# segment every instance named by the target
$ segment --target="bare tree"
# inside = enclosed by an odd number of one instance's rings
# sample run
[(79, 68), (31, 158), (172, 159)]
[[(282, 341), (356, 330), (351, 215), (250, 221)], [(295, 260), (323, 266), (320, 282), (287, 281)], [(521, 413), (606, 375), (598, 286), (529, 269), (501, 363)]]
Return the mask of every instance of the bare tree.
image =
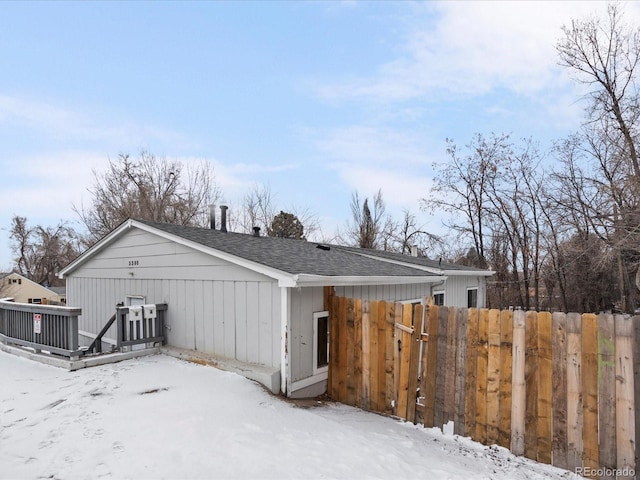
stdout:
[(422, 256), (433, 257), (437, 256), (441, 257), (445, 247), (445, 243), (442, 238), (427, 231), (426, 227), (418, 223), (416, 216), (408, 210), (404, 208), (402, 220), (396, 223), (390, 221), (386, 222), (387, 227), (386, 229), (392, 242), (387, 249), (405, 254), (411, 254), (413, 246), (417, 248), (417, 255)]
[(362, 248), (377, 249), (384, 249), (388, 239), (385, 233), (389, 231), (389, 226), (390, 218), (385, 216), (386, 207), (380, 189), (373, 197), (373, 211), (369, 205), (369, 200), (366, 196), (362, 201), (358, 192), (354, 191), (352, 195), (351, 204), (352, 221), (347, 224), (347, 238), (346, 243)]
[(230, 216), (230, 224), (235, 231), (246, 233), (251, 233), (254, 227), (258, 227), (263, 231), (268, 232), (279, 213), (285, 212), (295, 217), (302, 225), (305, 237), (310, 238), (320, 229), (317, 215), (307, 208), (303, 208), (292, 206), (285, 209), (278, 207), (277, 197), (268, 184), (254, 184), (249, 192), (247, 192), (243, 198), (242, 203), (237, 210), (231, 209)]
[(451, 216), (447, 226), (470, 239), (478, 255), (479, 261), (478, 267), (487, 268), (485, 241), (488, 237), (484, 229), (488, 228), (486, 213), (488, 205), (488, 187), (493, 182), (503, 160), (509, 157), (511, 148), (508, 135), (491, 135), (488, 139), (478, 133), (467, 146), (468, 154), (460, 156), (456, 145), (452, 140), (448, 140), (447, 152), (449, 159), (448, 163), (435, 164), (434, 168), (438, 173), (429, 195), (421, 200), (422, 208), (432, 212), (448, 212)]
[(215, 186), (212, 167), (204, 161), (194, 165), (157, 156), (143, 150), (137, 159), (131, 159), (129, 155), (121, 154), (116, 161), (109, 161), (109, 169), (105, 172), (94, 172), (94, 185), (89, 190), (93, 197), (89, 207), (74, 205), (74, 209), (87, 229), (88, 234), (87, 244), (93, 244), (128, 218), (132, 218), (185, 225), (206, 225), (208, 218), (208, 205), (214, 202), (220, 195), (219, 189)]
[(76, 258), (80, 251), (77, 235), (65, 222), (58, 223), (55, 227), (29, 226), (26, 217), (13, 216), (10, 233), (11, 247), (14, 254), (14, 270), (38, 284), (49, 286), (57, 286), (64, 283), (57, 278), (57, 273), (66, 265)]
[(579, 178), (574, 178), (581, 170), (574, 169), (563, 172), (566, 183), (576, 186), (579, 182), (587, 186), (586, 193), (570, 190), (574, 195), (568, 202), (576, 213), (581, 213), (590, 225), (592, 232), (607, 243), (616, 257), (621, 310), (630, 311), (635, 307), (635, 291), (629, 280), (640, 262), (640, 166), (636, 142), (640, 131), (640, 95), (636, 82), (638, 63), (640, 59), (640, 28), (626, 25), (623, 20), (623, 13), (619, 4), (609, 4), (605, 20), (596, 17), (576, 20), (563, 28), (564, 37), (556, 45), (561, 64), (571, 71), (577, 81), (588, 86), (586, 118), (580, 137), (580, 147), (586, 159), (593, 164), (593, 170)]
[(640, 57), (640, 28), (626, 26), (623, 21), (623, 13), (619, 5), (614, 3), (607, 6), (608, 19), (604, 22), (598, 17), (572, 21), (571, 25), (562, 27), (564, 36), (556, 45), (561, 64), (569, 69), (578, 81), (592, 88), (588, 94), (589, 102), (587, 110), (589, 122), (598, 123), (605, 122), (609, 125), (604, 132), (611, 132), (613, 128), (622, 135), (621, 142), (613, 142), (630, 163), (634, 177), (640, 178), (640, 164), (635, 143), (638, 133), (638, 121), (640, 113), (639, 94), (635, 83), (636, 71)]

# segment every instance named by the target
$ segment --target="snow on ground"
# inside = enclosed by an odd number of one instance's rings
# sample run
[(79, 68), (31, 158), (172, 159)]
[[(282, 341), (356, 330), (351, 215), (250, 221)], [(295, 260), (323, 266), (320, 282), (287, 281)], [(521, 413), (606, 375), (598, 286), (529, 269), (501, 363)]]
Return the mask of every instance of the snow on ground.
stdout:
[(254, 383), (238, 375), (158, 355), (70, 372), (0, 352), (0, 478), (15, 479), (53, 478), (60, 479), (112, 478), (117, 479), (253, 479), (282, 478), (305, 479), (360, 478), (401, 479), (572, 479), (580, 477), (558, 469), (513, 456), (506, 449), (485, 447), (468, 439), (442, 434), (438, 429), (427, 429), (331, 402), (307, 409), (273, 396)]

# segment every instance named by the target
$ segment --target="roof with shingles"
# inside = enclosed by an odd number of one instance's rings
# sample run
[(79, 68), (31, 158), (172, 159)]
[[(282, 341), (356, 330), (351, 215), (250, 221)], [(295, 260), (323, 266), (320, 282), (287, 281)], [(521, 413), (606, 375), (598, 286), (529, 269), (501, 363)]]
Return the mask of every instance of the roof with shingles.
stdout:
[[(325, 276), (411, 276), (422, 277), (428, 274), (424, 271), (410, 266), (384, 261), (358, 254), (357, 249), (345, 248), (338, 246), (301, 240), (262, 236), (258, 237), (252, 235), (201, 228), (136, 220), (153, 228), (228, 254), (292, 274), (305, 274)], [(396, 260), (406, 261), (409, 256), (396, 254)], [(442, 275), (442, 272), (434, 272), (427, 275)]]
[(338, 246), (338, 248), (351, 251), (358, 254), (374, 256), (390, 260), (403, 262), (438, 270), (455, 271), (477, 272), (481, 274), (489, 271), (473, 267), (444, 262), (437, 260), (430, 259), (426, 257), (416, 257), (409, 255), (386, 251), (380, 250), (366, 249), (355, 247)]

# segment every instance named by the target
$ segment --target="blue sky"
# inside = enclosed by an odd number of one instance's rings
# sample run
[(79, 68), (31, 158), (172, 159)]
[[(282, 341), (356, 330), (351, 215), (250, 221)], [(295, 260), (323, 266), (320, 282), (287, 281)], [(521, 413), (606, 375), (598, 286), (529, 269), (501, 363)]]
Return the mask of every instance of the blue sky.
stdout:
[[(560, 26), (587, 13), (605, 13), (605, 4), (597, 2), (247, 2), (0, 2), (0, 163), (0, 269), (11, 266), (8, 232), (12, 215), (26, 216), (32, 224), (50, 225), (66, 219), (78, 227), (72, 206), (88, 202), (93, 171), (104, 171), (109, 159), (124, 153), (135, 155), (142, 149), (186, 162), (204, 160), (213, 163), (217, 183), (231, 209), (254, 184), (269, 185), (280, 209), (306, 208), (317, 215), (327, 236), (350, 219), (349, 202), (354, 189), (369, 197), (381, 188), (389, 211), (399, 216), (405, 207), (417, 215), (428, 230), (439, 231), (440, 221), (420, 212), (419, 199), (426, 195), (433, 177), (432, 163), (445, 161), (445, 138), (451, 138), (463, 146), (476, 133), (511, 133), (514, 139), (532, 136), (543, 148), (578, 128), (582, 114), (579, 89), (558, 66), (554, 45), (561, 35)], [(640, 5), (624, 3), (628, 20), (638, 20)]]

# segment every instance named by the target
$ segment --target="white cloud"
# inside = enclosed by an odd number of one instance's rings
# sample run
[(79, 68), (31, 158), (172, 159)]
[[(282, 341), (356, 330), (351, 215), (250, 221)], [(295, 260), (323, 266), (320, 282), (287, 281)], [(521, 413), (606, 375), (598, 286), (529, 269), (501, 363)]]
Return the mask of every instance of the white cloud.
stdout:
[[(606, 2), (464, 2), (448, 1), (425, 5), (426, 12), (419, 12), (401, 48), (404, 54), (384, 64), (369, 78), (364, 77), (319, 86), (317, 90), (320, 96), (327, 99), (373, 100), (383, 102), (398, 102), (445, 92), (451, 95), (482, 95), (497, 87), (528, 96), (543, 91), (551, 85), (557, 88), (559, 82), (567, 82), (558, 64), (554, 45), (561, 36), (561, 25), (570, 23), (571, 19), (594, 13), (606, 13)], [(624, 3), (628, 18), (637, 18), (640, 10), (638, 4)]]
[(23, 98), (14, 96), (0, 95), (0, 125), (4, 124), (25, 129), (34, 130), (49, 139), (62, 140), (66, 142), (75, 141), (81, 141), (87, 143), (98, 142), (102, 145), (106, 144), (115, 148), (138, 148), (151, 142), (157, 142), (163, 144), (188, 144), (188, 140), (183, 134), (153, 125), (143, 125), (136, 123), (113, 112), (94, 110), (90, 115), (81, 110), (65, 105), (60, 105), (48, 100)]
[(67, 151), (31, 157), (20, 157), (12, 159), (12, 177), (21, 180), (13, 182), (3, 182), (3, 186), (0, 190), (0, 215), (7, 217), (14, 214), (39, 219), (50, 218), (52, 222), (60, 219), (71, 220), (74, 216), (72, 209), (73, 204), (80, 205), (83, 198), (87, 198), (87, 188), (93, 183), (92, 169), (103, 169), (109, 161), (107, 157), (96, 152), (78, 151)]
[(328, 165), (351, 191), (356, 190), (366, 196), (372, 196), (381, 188), (387, 206), (399, 211), (404, 207), (415, 212), (419, 207), (419, 199), (425, 195), (431, 184), (430, 176), (432, 160), (427, 140), (421, 131), (399, 130), (386, 127), (360, 126), (353, 126), (324, 133), (317, 141), (318, 147), (328, 159)]
[(253, 163), (246, 163), (226, 164), (213, 159), (214, 172), (216, 184), (221, 188), (223, 195), (223, 200), (227, 202), (235, 202), (240, 203), (245, 194), (257, 184), (268, 184), (269, 182), (260, 180), (261, 177), (266, 176), (272, 173), (289, 172), (296, 170), (300, 166), (293, 164), (277, 164), (269, 165)]
[(360, 125), (335, 130), (327, 134), (317, 142), (320, 149), (326, 153), (334, 160), (336, 165), (344, 164), (377, 165), (391, 165), (398, 170), (406, 170), (429, 163), (426, 154), (428, 150), (423, 132), (416, 133), (410, 130), (401, 131), (393, 128)]

